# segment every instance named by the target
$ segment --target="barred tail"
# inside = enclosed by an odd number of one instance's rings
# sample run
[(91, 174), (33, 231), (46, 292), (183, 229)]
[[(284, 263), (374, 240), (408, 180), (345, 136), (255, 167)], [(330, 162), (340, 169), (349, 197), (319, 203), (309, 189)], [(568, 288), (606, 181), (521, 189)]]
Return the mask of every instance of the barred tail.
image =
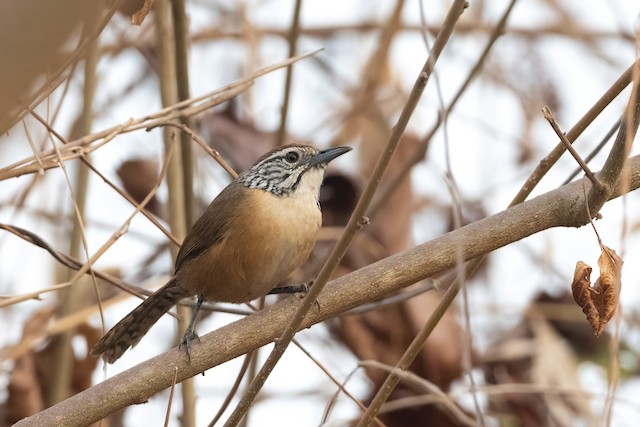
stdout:
[(191, 295), (185, 289), (177, 285), (176, 279), (174, 278), (148, 298), (119, 322), (109, 331), (104, 336), (90, 351), (93, 356), (102, 355), (103, 359), (109, 363), (115, 362), (129, 348), (135, 346), (148, 331), (159, 319), (163, 315), (180, 300)]

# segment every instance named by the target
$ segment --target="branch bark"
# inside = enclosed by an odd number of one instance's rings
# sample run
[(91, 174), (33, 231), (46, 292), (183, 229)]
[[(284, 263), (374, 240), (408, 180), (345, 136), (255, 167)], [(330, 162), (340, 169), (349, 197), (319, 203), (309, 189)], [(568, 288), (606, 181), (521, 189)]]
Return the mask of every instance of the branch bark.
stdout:
[[(463, 259), (469, 260), (537, 233), (555, 227), (578, 227), (586, 224), (583, 183), (581, 179), (501, 212), (458, 229), (431, 241), (387, 258), (329, 282), (318, 298), (319, 308), (309, 312), (303, 323), (304, 328), (341, 314), (357, 306), (377, 300), (416, 282), (454, 267), (459, 259), (459, 247), (463, 248)], [(203, 336), (200, 344), (193, 346), (190, 363), (184, 352), (173, 349), (138, 365), (37, 414), (19, 421), (15, 426), (85, 426), (129, 405), (143, 403), (151, 396), (173, 384), (175, 368), (179, 382), (271, 342), (281, 334), (298, 308), (300, 302), (295, 298), (289, 298)], [(631, 191), (640, 187), (640, 155), (629, 159), (629, 176), (621, 179)], [(621, 196), (619, 183), (609, 199)], [(592, 186), (586, 182), (587, 190)]]

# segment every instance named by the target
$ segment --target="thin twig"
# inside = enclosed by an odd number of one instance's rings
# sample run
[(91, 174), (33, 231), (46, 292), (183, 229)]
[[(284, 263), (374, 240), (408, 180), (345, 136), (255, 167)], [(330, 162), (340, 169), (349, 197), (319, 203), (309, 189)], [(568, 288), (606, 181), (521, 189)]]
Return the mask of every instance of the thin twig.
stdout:
[(588, 195), (587, 195), (585, 182), (583, 179), (583, 189), (585, 209), (587, 214), (587, 216), (597, 239), (599, 245), (602, 249), (603, 244), (599, 234), (593, 220), (593, 218), (590, 211), (589, 204), (587, 203), (588, 199)]
[[(341, 384), (329, 371), (326, 367), (325, 367), (312, 355), (310, 351), (305, 348), (295, 337), (292, 341), (312, 362), (318, 366), (322, 371), (338, 388), (328, 405), (322, 420), (323, 425), (326, 421), (327, 417), (329, 416), (330, 408), (341, 392), (343, 393), (359, 407), (362, 412), (366, 411), (366, 406), (346, 389), (346, 383)], [(384, 424), (377, 416), (374, 421), (379, 427), (384, 427)]]
[[(582, 133), (619, 94), (631, 83), (633, 70), (640, 61), (639, 59), (627, 69), (566, 134), (566, 137), (572, 144)], [(546, 157), (541, 160), (536, 168), (523, 185), (510, 204), (512, 206), (520, 203), (526, 199), (532, 191), (565, 151), (565, 145), (560, 141), (556, 146)]]
[(207, 426), (212, 427), (217, 423), (229, 406), (236, 394), (242, 381), (244, 378), (251, 362), (253, 353), (253, 351), (244, 355), (243, 362), (241, 367), (239, 371), (233, 384), (229, 390), (223, 402), (217, 412)]
[[(458, 19), (464, 9), (465, 0), (456, 0), (449, 11), (441, 32), (435, 42), (432, 53), (428, 57), (414, 84), (413, 88), (396, 124), (391, 132), (386, 148), (382, 153), (340, 239), (337, 243), (315, 280), (313, 285), (303, 300), (301, 305), (275, 345), (267, 360), (256, 377), (249, 386), (240, 402), (226, 423), (225, 426), (236, 426), (246, 413), (271, 372), (280, 359), (311, 308), (315, 306), (315, 301), (348, 249), (351, 242), (358, 230), (369, 221), (364, 216), (378, 187), (380, 180), (386, 169), (413, 112), (419, 101), (428, 80), (442, 51), (446, 45)], [(365, 414), (369, 425), (376, 414)]]
[[(177, 92), (177, 101), (185, 100), (190, 98), (189, 79), (189, 19), (186, 12), (185, 0), (171, 0), (171, 5), (173, 37), (175, 76), (175, 84)], [(193, 211), (194, 207), (193, 180), (193, 159), (192, 146), (187, 135), (183, 133), (180, 136), (180, 142), (183, 183), (183, 192), (185, 216), (187, 229), (191, 229), (196, 218)], [(190, 128), (191, 122), (190, 117), (184, 116), (180, 118), (180, 122)]]
[[(359, 365), (365, 367), (370, 367), (383, 370), (392, 374), (396, 375), (409, 384), (416, 386), (435, 397), (437, 402), (443, 407), (447, 409), (452, 416), (462, 425), (473, 426), (477, 426), (477, 421), (469, 417), (458, 405), (453, 399), (441, 390), (438, 386), (423, 378), (409, 371), (403, 370), (372, 360), (359, 361)], [(472, 395), (476, 393), (473, 386), (471, 390)]]
[[(456, 249), (457, 261), (456, 271), (457, 279), (461, 284), (462, 292), (463, 331), (462, 336), (462, 365), (466, 376), (473, 392), (472, 397), (477, 419), (481, 427), (486, 425), (476, 390), (476, 383), (472, 373), (472, 351), (473, 346), (468, 293), (465, 271), (466, 267), (463, 255), (462, 241)], [(437, 72), (434, 72), (435, 84), (437, 92), (439, 107), (439, 118), (442, 122), (443, 130), (446, 171), (444, 179), (452, 200), (453, 210), (453, 228), (458, 230), (462, 225), (462, 201), (451, 163), (450, 145), (448, 127), (448, 113), (445, 108), (443, 95)], [(425, 29), (427, 25), (423, 2), (419, 0), (421, 21)], [(430, 50), (427, 33), (423, 30), (423, 39), (428, 51)], [(511, 7), (516, 3), (512, 0)]]
[[(414, 87), (411, 94), (414, 95), (416, 88), (420, 86), (420, 77), (428, 78), (435, 66), (435, 63), (446, 45), (458, 20), (466, 6), (466, 2), (461, 0), (453, 2), (443, 22), (442, 30), (438, 35), (434, 43), (433, 48)], [(384, 383), (388, 385), (395, 382), (391, 387), (384, 387), (379, 390), (366, 412), (360, 420), (357, 426), (367, 426), (371, 424), (372, 420), (378, 413), (383, 403), (387, 400), (393, 389), (399, 380), (399, 377), (391, 374)], [(403, 115), (411, 102), (409, 100), (403, 111)], [(426, 79), (421, 87), (423, 88), (426, 83)], [(393, 153), (392, 149), (385, 151)], [(396, 133), (395, 127), (392, 136)], [(369, 207), (366, 205), (364, 211)]]
[[(302, 54), (276, 64), (265, 67), (248, 76), (234, 82), (212, 92), (186, 100), (164, 108), (155, 113), (140, 118), (127, 120), (126, 122), (67, 143), (61, 150), (63, 160), (71, 160), (98, 148), (90, 145), (96, 141), (108, 138), (112, 139), (117, 135), (131, 132), (146, 128), (165, 121), (186, 116), (194, 115), (221, 103), (239, 94), (251, 86), (254, 80), (264, 75), (316, 54), (323, 49), (316, 50)], [(34, 155), (0, 169), (0, 181), (39, 171), (41, 169)], [(47, 170), (58, 166), (55, 160), (55, 151), (50, 150), (38, 154)]]
[(587, 177), (592, 183), (596, 187), (602, 192), (604, 189), (603, 185), (597, 180), (593, 173), (585, 162), (580, 156), (567, 138), (566, 134), (561, 130), (552, 112), (549, 107), (545, 105), (542, 109), (544, 118), (548, 121), (554, 131), (564, 145), (585, 173)]
[[(564, 37), (579, 41), (594, 42), (613, 40), (636, 44), (636, 39), (633, 33), (624, 29), (598, 30), (586, 30), (576, 25), (567, 26), (564, 22), (550, 22), (533, 28), (529, 25), (516, 25), (509, 29), (509, 34), (525, 41), (544, 39), (550, 37)], [(341, 23), (307, 26), (301, 29), (301, 35), (312, 38), (323, 40), (338, 36), (342, 33), (351, 34), (359, 34), (374, 33), (380, 30), (380, 22), (374, 19), (356, 23)], [(231, 39), (236, 39), (241, 37), (246, 33), (246, 29), (239, 26), (213, 26), (194, 32), (192, 39), (194, 43), (208, 42), (212, 40)], [(484, 20), (469, 20), (459, 23), (459, 33), (472, 37), (479, 37), (492, 32), (494, 26)], [(259, 26), (253, 25), (251, 29), (257, 38), (272, 37), (288, 38), (288, 31), (281, 26)], [(419, 32), (424, 28), (418, 24), (405, 22), (397, 29), (406, 32)], [(117, 54), (129, 45), (122, 46), (113, 44), (103, 47), (109, 54)], [(427, 30), (432, 34), (436, 34), (440, 31), (441, 27), (437, 25), (430, 25)]]
[[(283, 97), (283, 102), (281, 108), (280, 125), (277, 132), (275, 142), (275, 146), (280, 146), (284, 144), (287, 132), (287, 122), (293, 75), (293, 65), (289, 65), (286, 70), (285, 87)], [(291, 26), (288, 37), (289, 47), (288, 57), (293, 57), (297, 49), (297, 45), (300, 29), (300, 15), (302, 4), (302, 0), (296, 0), (292, 20)]]
[(86, 50), (91, 43), (100, 35), (113, 16), (120, 8), (125, 0), (118, 0), (113, 3), (103, 19), (96, 28), (95, 32), (90, 36), (83, 39), (70, 56), (52, 73), (48, 79), (31, 97), (32, 101), (27, 102), (27, 106), (13, 117), (8, 120), (3, 120), (0, 124), (0, 134), (4, 133), (16, 123), (31, 113), (39, 103), (48, 98), (51, 93), (67, 78), (63, 76), (65, 70), (71, 65), (77, 63), (80, 58), (86, 54)]
[[(172, 0), (157, 0), (154, 14), (157, 34), (156, 45), (159, 55), (159, 88), (162, 105), (166, 107), (179, 103), (178, 92), (176, 54), (174, 23), (172, 12)], [(188, 217), (190, 209), (186, 205), (187, 197), (185, 192), (191, 192), (191, 187), (187, 190), (185, 186), (182, 141), (179, 142), (178, 149), (168, 165), (166, 186), (168, 195), (167, 207), (168, 211), (167, 219), (172, 233), (179, 239), (184, 239), (189, 229), (188, 225), (190, 221)], [(193, 377), (181, 383), (180, 387), (182, 410), (181, 423), (183, 427), (195, 427), (195, 385)], [(180, 336), (185, 330), (192, 311), (189, 307), (179, 306), (175, 309), (179, 315), (178, 322), (177, 335)], [(168, 128), (163, 128), (162, 135), (165, 152), (175, 146), (176, 132)], [(174, 260), (178, 253), (178, 249), (172, 246), (171, 250)], [(168, 119), (177, 122), (183, 119), (184, 115)]]
[[(618, 129), (620, 125), (620, 120), (617, 120), (611, 127), (609, 130), (592, 151), (585, 157), (584, 161), (588, 164), (602, 149), (608, 142)], [(575, 170), (561, 185), (565, 185), (572, 181), (580, 172), (581, 168), (578, 166)]]
[(407, 289), (378, 301), (357, 307), (344, 314), (347, 316), (362, 314), (382, 308), (400, 303), (427, 292), (436, 289), (440, 289), (439, 281), (429, 278), (423, 283), (421, 283), (411, 289)]
[(211, 147), (196, 133), (194, 131), (184, 124), (167, 121), (168, 122), (159, 122), (145, 130), (150, 131), (155, 127), (166, 126), (175, 127), (181, 130), (185, 133), (211, 156), (234, 180), (239, 175), (222, 156), (219, 152)]
[(399, 171), (395, 177), (390, 178), (380, 190), (377, 196), (367, 214), (369, 217), (374, 218), (384, 203), (390, 200), (391, 196), (408, 176), (414, 166), (423, 160), (433, 137), (443, 123), (445, 118), (451, 113), (462, 96), (466, 91), (469, 85), (474, 81), (485, 62), (495, 43), (504, 33), (509, 18), (517, 0), (511, 0), (505, 11), (492, 30), (488, 40), (482, 52), (467, 76), (465, 80), (447, 107), (438, 117), (436, 122), (426, 136), (421, 139), (420, 144)]
[[(85, 164), (109, 186), (113, 189), (122, 197), (130, 203), (133, 207), (137, 207), (137, 202), (125, 191), (121, 189), (111, 181), (94, 166), (87, 157), (83, 155), (80, 157), (81, 161)], [(141, 213), (157, 228), (175, 245), (180, 248), (181, 242), (157, 220), (155, 216), (145, 208), (141, 210)]]
[(174, 375), (170, 391), (169, 399), (168, 400), (167, 407), (164, 424), (164, 427), (168, 427), (169, 424), (171, 411), (173, 400), (174, 395), (175, 387), (177, 381), (178, 367), (174, 367)]
[(28, 126), (27, 127), (24, 117), (22, 120), (23, 128), (31, 149), (38, 165), (39, 166), (38, 175), (43, 177), (44, 173), (44, 168), (41, 160), (38, 155), (38, 153), (31, 137), (31, 135)]
[(75, 283), (69, 282), (64, 282), (45, 288), (38, 290), (39, 291), (30, 292), (16, 296), (7, 297), (3, 297), (0, 301), (0, 308), (6, 307), (20, 303), (29, 300), (42, 300), (41, 295), (50, 292), (56, 291), (67, 288)]

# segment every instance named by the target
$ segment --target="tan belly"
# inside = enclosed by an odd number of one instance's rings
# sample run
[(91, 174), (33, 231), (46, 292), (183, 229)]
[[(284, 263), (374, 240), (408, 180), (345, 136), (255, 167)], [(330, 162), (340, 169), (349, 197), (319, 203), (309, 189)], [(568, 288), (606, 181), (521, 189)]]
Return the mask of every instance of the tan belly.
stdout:
[(303, 193), (280, 197), (264, 191), (247, 189), (251, 194), (250, 200), (241, 210), (243, 214), (235, 217), (223, 240), (194, 260), (187, 262), (180, 271), (181, 279), (194, 294), (203, 295), (206, 300), (239, 303), (250, 301), (266, 294), (308, 258), (316, 239), (316, 235), (321, 225), (321, 213), (312, 194)]

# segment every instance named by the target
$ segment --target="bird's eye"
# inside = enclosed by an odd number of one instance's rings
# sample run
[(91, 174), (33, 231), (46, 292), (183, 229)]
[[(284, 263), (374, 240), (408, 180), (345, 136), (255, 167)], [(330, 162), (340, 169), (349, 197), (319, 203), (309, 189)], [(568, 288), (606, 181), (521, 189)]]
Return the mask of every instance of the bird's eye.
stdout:
[(294, 163), (298, 161), (300, 156), (299, 155), (296, 151), (291, 151), (285, 154), (285, 160), (289, 163)]

